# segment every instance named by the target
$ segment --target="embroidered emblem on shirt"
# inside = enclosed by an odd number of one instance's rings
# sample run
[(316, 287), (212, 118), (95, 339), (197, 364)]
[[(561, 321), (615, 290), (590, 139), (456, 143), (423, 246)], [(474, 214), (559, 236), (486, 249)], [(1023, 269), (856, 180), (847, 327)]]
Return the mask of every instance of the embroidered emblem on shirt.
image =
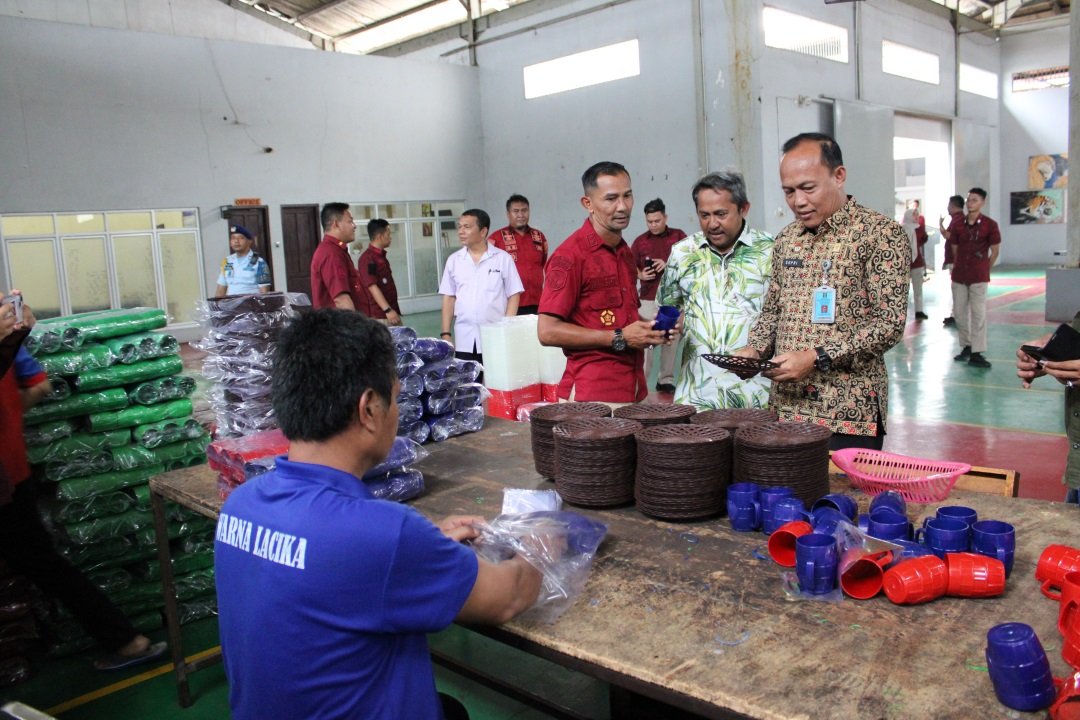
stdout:
[(545, 283), (553, 289), (557, 291), (565, 288), (569, 278), (569, 271), (573, 266), (573, 261), (567, 258), (561, 256), (552, 258), (548, 265), (545, 276)]
[(600, 319), (601, 323), (605, 326), (610, 326), (614, 325), (615, 319), (615, 314), (613, 310), (608, 309), (600, 312)]

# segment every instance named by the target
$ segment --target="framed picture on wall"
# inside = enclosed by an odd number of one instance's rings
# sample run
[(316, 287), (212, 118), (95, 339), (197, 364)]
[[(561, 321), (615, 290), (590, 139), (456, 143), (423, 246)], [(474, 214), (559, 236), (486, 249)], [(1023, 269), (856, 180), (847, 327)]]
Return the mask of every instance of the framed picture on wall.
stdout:
[(1064, 212), (1065, 206), (1064, 189), (1046, 189), (1012, 192), (1010, 199), (1010, 224), (1035, 224), (1064, 223)]
[(1042, 189), (1063, 188), (1067, 186), (1068, 176), (1068, 158), (1067, 153), (1030, 156), (1028, 168), (1028, 188), (1034, 190)]

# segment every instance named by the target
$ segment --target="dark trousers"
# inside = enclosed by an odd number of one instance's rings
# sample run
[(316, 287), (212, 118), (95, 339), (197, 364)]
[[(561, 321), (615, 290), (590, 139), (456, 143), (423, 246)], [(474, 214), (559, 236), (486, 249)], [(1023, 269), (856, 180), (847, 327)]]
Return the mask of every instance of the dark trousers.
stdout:
[(441, 692), (438, 693), (442, 706), (444, 720), (469, 720), (469, 715), (467, 710), (461, 702), (450, 696)]
[(519, 307), (517, 311), (517, 315), (534, 315), (538, 314), (538, 305), (525, 305)]
[(830, 439), (829, 444), (829, 450), (838, 450), (846, 448), (857, 448), (879, 450), (883, 449), (884, 435), (879, 429), (879, 434), (875, 436), (854, 435), (846, 434), (834, 433)]
[[(479, 363), (482, 367), (483, 363), (482, 353), (473, 352), (455, 351), (455, 355), (456, 359), (474, 361)], [(478, 376), (476, 380), (477, 383), (483, 384), (483, 380), (484, 376), (482, 371)], [(475, 344), (473, 348), (475, 351)]]
[(51, 539), (41, 522), (36, 507), (36, 486), (32, 480), (28, 480), (15, 487), (12, 502), (0, 508), (0, 555), (16, 574), (24, 575), (43, 591), (63, 603), (89, 635), (108, 651), (115, 651), (132, 641), (138, 634), (124, 614), (92, 583), (77, 569), (54, 549)]

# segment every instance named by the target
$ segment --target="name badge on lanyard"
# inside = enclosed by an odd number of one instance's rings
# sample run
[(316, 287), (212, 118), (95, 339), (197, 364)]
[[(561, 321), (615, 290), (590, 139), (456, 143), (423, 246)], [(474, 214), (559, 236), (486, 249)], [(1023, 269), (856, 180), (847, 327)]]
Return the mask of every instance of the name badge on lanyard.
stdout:
[(824, 260), (822, 264), (823, 275), (821, 287), (814, 290), (813, 297), (812, 323), (819, 324), (830, 324), (835, 322), (836, 290), (828, 285), (827, 275), (832, 264), (830, 260)]

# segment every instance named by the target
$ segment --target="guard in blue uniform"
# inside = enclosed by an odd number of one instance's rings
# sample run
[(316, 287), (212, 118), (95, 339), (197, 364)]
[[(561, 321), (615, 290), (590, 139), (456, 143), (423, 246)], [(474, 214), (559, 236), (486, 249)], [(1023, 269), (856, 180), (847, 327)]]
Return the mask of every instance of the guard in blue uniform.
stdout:
[(216, 296), (264, 293), (270, 292), (272, 281), (268, 263), (253, 250), (254, 237), (250, 231), (241, 225), (231, 225), (229, 238), (231, 254), (223, 260), (217, 283)]

